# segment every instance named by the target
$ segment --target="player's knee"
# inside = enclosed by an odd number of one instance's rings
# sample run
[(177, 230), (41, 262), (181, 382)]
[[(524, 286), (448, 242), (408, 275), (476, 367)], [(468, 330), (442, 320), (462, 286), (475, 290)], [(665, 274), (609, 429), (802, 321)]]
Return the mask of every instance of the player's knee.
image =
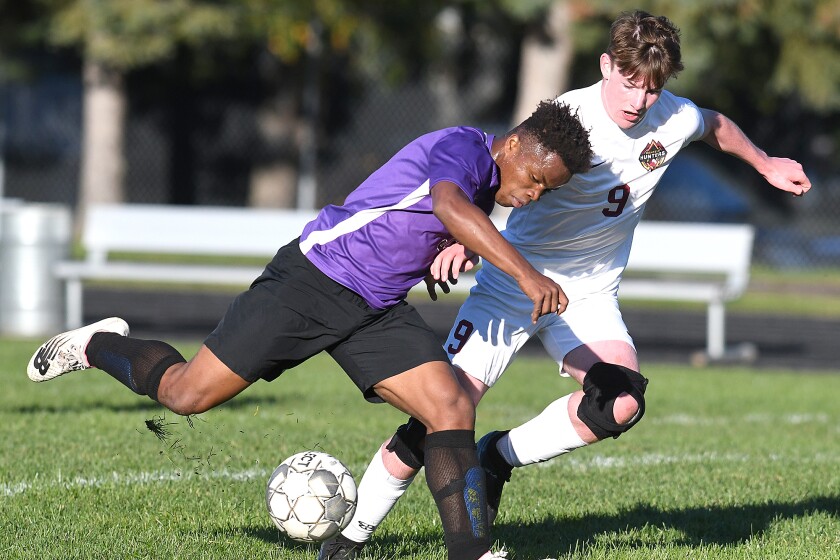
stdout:
[(462, 389), (453, 398), (452, 405), (460, 417), (467, 418), (472, 422), (474, 422), (475, 416), (475, 405), (472, 399), (466, 390)]
[(641, 374), (623, 366), (599, 362), (592, 366), (585, 376), (583, 388), (584, 394), (576, 415), (599, 439), (616, 438), (640, 421), (645, 411), (644, 393), (648, 382)]
[(475, 420), (475, 406), (467, 391), (461, 390), (451, 397), (449, 406), (447, 406), (440, 416), (442, 420), (441, 424), (432, 426), (432, 431), (448, 429), (470, 429), (474, 428)]
[(173, 412), (179, 415), (186, 416), (203, 413), (212, 408), (211, 404), (199, 396), (192, 393), (183, 393), (174, 397), (168, 398), (160, 403)]
[(613, 416), (617, 424), (627, 424), (633, 420), (637, 415), (640, 409), (640, 404), (634, 397), (626, 393), (623, 393), (616, 398), (613, 407)]
[(475, 407), (468, 393), (456, 384), (452, 384), (449, 388), (439, 388), (434, 394), (434, 398), (429, 398), (424, 407), (422, 420), (430, 432), (457, 429), (473, 429), (475, 420)]
[(172, 378), (168, 379), (165, 377), (162, 381), (159, 387), (157, 397), (158, 402), (173, 412), (182, 416), (186, 416), (203, 413), (210, 409), (214, 406), (214, 401), (211, 395), (193, 386), (183, 383), (178, 383)]

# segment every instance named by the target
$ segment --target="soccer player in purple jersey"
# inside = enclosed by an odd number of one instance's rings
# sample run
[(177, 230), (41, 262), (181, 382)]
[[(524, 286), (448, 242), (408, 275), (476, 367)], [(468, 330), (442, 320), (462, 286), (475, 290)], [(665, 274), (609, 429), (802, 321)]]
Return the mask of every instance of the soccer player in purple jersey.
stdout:
[(587, 131), (566, 105), (543, 101), (529, 119), (500, 138), (471, 127), (454, 127), (426, 134), (411, 142), (355, 189), (341, 206), (327, 206), (306, 226), (300, 238), (281, 248), (259, 278), (233, 301), (223, 318), (190, 361), (166, 342), (129, 338), (127, 323), (114, 317), (53, 337), (36, 350), (26, 369), (32, 381), (45, 381), (78, 369), (100, 368), (138, 394), (147, 395), (180, 416), (201, 413), (229, 400), (259, 379), (270, 381), (323, 350), (330, 353), (370, 402), (387, 402), (426, 425), (425, 462), (427, 481), (440, 513), (449, 560), (483, 560), (499, 557), (491, 553), (483, 474), (477, 458), (474, 437), (475, 410), (471, 398), (458, 382), (437, 337), (405, 299), (410, 288), (426, 277), (437, 254), (456, 240), (515, 278), (523, 293), (533, 302), (533, 318), (562, 311), (568, 301), (558, 285), (532, 267), (500, 234), (488, 217), (494, 203), (518, 208), (527, 205), (589, 167), (592, 156)]

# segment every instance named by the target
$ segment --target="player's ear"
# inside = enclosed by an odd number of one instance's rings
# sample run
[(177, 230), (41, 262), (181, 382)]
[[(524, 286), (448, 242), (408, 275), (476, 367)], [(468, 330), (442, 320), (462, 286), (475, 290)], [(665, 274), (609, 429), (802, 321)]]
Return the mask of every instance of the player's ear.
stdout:
[(612, 61), (609, 55), (603, 52), (600, 57), (600, 67), (603, 79), (608, 80), (610, 76), (612, 68)]
[(506, 140), (505, 145), (506, 150), (513, 155), (518, 152), (522, 148), (521, 144), (522, 140), (519, 135), (514, 133), (508, 136)]

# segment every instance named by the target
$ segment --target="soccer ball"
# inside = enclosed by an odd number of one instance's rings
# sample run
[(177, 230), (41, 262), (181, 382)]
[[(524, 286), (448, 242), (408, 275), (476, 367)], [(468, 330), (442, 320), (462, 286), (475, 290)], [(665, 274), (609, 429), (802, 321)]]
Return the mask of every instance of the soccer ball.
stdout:
[(327, 453), (316, 451), (305, 451), (289, 457), (276, 468), (269, 479), (266, 492), (266, 499), (269, 515), (279, 529), (294, 540), (311, 543), (320, 542), (334, 536), (348, 525), (355, 511), (357, 496), (356, 484), (349, 470), (339, 461)]

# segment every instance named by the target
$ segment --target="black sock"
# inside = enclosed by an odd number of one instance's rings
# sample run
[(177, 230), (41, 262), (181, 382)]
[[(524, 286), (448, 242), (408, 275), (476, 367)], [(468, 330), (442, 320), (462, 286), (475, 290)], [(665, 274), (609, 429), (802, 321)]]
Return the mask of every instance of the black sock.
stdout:
[(440, 513), (449, 560), (475, 560), (489, 550), (490, 538), (486, 508), (485, 477), (483, 469), (479, 466), (474, 439), (474, 432), (469, 430), (447, 430), (426, 435), (425, 452), (426, 479)]
[(89, 364), (104, 371), (138, 394), (146, 395), (157, 401), (157, 393), (161, 378), (167, 369), (175, 363), (187, 362), (180, 353), (167, 343), (159, 341), (135, 339), (108, 332), (98, 332), (92, 336), (86, 350), (86, 354)]

